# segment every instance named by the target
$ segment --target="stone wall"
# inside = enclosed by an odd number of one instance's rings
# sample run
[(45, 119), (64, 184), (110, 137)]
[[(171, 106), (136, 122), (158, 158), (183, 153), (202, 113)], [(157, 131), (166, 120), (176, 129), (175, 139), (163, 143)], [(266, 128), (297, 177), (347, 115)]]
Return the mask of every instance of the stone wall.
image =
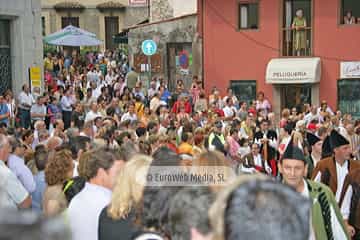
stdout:
[[(87, 7), (93, 7), (97, 5), (108, 1), (109, 0), (72, 0), (73, 2), (77, 2), (82, 4), (83, 5)], [(68, 0), (41, 0), (41, 4), (43, 7), (46, 6), (52, 6), (58, 3), (66, 2)], [(112, 0), (110, 1), (117, 2), (118, 2), (126, 6), (128, 5), (129, 1), (127, 0)]]
[(159, 21), (176, 17), (179, 17), (184, 15), (193, 14), (197, 12), (197, 0), (151, 0), (151, 7), (150, 5), (151, 12), (151, 16), (150, 21), (153, 22)]
[(162, 56), (162, 72), (156, 75), (161, 75), (164, 79), (168, 79), (167, 43), (188, 43), (192, 44), (193, 63), (191, 72), (195, 75), (201, 76), (202, 72), (201, 73), (202, 63), (201, 42), (197, 36), (196, 32), (197, 20), (197, 15), (192, 15), (175, 20), (142, 26), (135, 28), (129, 30), (129, 47), (130, 63), (133, 64), (134, 56), (137, 54), (141, 53), (141, 43), (146, 39), (153, 39), (157, 44), (158, 48), (157, 52)]
[(169, 3), (169, 0), (151, 0), (151, 7), (150, 5), (151, 16), (150, 21), (153, 22), (154, 22), (171, 18), (174, 16), (174, 10), (172, 5), (170, 1)]
[(144, 21), (149, 18), (148, 7), (127, 7), (125, 11), (124, 24), (125, 29), (127, 27), (133, 26), (139, 23)]
[(196, 15), (192, 15), (194, 16), (190, 16), (172, 21), (164, 22), (156, 24), (151, 24), (130, 29), (129, 34), (129, 49), (133, 54), (141, 52), (141, 42), (146, 39), (152, 39), (157, 42), (158, 46), (158, 51), (162, 52), (166, 50), (166, 43), (187, 42), (192, 43), (196, 32), (196, 23), (197, 25)]

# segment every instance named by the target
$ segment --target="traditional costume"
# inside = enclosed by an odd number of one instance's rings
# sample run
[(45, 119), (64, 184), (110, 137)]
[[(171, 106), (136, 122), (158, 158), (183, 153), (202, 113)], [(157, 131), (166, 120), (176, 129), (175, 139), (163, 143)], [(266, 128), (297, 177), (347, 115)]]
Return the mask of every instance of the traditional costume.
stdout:
[[(277, 176), (277, 167), (276, 156), (277, 150), (276, 152), (277, 146), (277, 136), (276, 132), (272, 130), (269, 130), (265, 132), (261, 131), (256, 132), (254, 136), (254, 142), (258, 144), (260, 147), (260, 152), (263, 156), (263, 159), (267, 162), (270, 167), (272, 171), (272, 176)], [(262, 144), (260, 140), (264, 138), (268, 139), (268, 142)]]
[(264, 161), (260, 153), (259, 155), (255, 156), (251, 153), (249, 153), (242, 158), (242, 166), (241, 170), (244, 172), (253, 172), (255, 171), (260, 172), (266, 174), (268, 174), (270, 168), (266, 161)]
[[(330, 188), (335, 195), (336, 201), (339, 202), (341, 193), (343, 186), (344, 180), (348, 173), (356, 169), (360, 168), (360, 162), (355, 161), (353, 160), (349, 160), (345, 161), (343, 166), (336, 162), (334, 156), (331, 156), (321, 160), (314, 169), (312, 177), (314, 181), (321, 182), (330, 187)], [(329, 142), (332, 149), (345, 145), (349, 144), (348, 140), (337, 132), (337, 131), (333, 129), (329, 137)]]
[[(343, 219), (343, 218), (333, 194), (329, 188), (323, 184), (319, 183), (309, 180), (304, 179), (304, 188), (301, 193), (304, 197), (308, 198), (312, 201), (311, 218), (311, 226), (310, 235), (309, 239), (314, 240), (342, 240), (349, 239)], [(282, 158), (288, 160), (299, 160), (307, 163), (306, 159), (301, 149), (293, 145), (291, 140)]]
[(330, 136), (327, 136), (324, 140), (322, 147), (322, 151), (321, 158), (322, 159), (329, 157), (333, 156), (332, 155), (332, 150), (330, 144)]
[[(310, 178), (311, 178), (312, 174), (312, 172), (317, 163), (321, 159), (316, 159), (312, 153), (311, 152), (307, 159), (308, 169), (308, 173), (307, 177)], [(317, 142), (321, 141), (321, 139), (315, 135), (309, 132), (307, 132), (306, 135), (307, 141), (310, 147), (311, 147), (317, 143)]]
[(355, 240), (360, 240), (360, 169), (356, 169), (348, 174), (345, 179), (341, 195), (340, 201), (341, 211), (345, 220), (347, 220), (349, 225), (353, 226), (356, 232), (353, 238)]

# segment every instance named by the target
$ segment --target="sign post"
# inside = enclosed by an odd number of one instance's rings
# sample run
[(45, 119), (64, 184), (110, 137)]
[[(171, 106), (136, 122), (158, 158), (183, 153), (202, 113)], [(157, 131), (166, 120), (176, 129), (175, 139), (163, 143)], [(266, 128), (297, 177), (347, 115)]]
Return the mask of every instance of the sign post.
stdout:
[(151, 56), (155, 54), (157, 50), (157, 46), (155, 42), (152, 40), (146, 40), (142, 42), (142, 47), (141, 45), (142, 51), (147, 57), (148, 55), (148, 70), (149, 78), (148, 87), (150, 86), (151, 78), (152, 78), (151, 73), (152, 69), (151, 64)]
[(34, 88), (38, 88), (40, 91), (41, 87), (41, 68), (36, 66), (35, 67), (31, 67), (29, 68), (29, 72), (30, 88), (32, 92)]

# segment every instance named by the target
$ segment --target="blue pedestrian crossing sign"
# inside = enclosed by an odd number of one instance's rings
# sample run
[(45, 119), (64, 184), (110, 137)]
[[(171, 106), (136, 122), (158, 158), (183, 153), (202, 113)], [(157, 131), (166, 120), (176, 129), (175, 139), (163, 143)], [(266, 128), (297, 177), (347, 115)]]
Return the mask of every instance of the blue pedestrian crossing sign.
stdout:
[(142, 51), (145, 55), (150, 56), (156, 53), (157, 47), (156, 43), (152, 40), (146, 40), (142, 42), (142, 47), (141, 45)]

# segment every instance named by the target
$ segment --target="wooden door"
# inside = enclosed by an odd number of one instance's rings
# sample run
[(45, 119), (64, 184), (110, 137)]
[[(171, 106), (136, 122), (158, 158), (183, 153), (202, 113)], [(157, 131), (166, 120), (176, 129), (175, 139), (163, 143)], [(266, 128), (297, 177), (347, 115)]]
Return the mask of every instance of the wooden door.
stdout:
[(106, 49), (115, 50), (118, 46), (119, 45), (115, 43), (112, 37), (119, 33), (119, 17), (115, 16), (116, 17), (112, 17), (108, 16), (110, 17), (105, 17), (105, 41)]
[(281, 87), (281, 108), (290, 108), (288, 109), (295, 107), (301, 108), (305, 103), (311, 103), (311, 85), (303, 84), (297, 84), (299, 85), (293, 84), (288, 84), (290, 85), (285, 85)]

